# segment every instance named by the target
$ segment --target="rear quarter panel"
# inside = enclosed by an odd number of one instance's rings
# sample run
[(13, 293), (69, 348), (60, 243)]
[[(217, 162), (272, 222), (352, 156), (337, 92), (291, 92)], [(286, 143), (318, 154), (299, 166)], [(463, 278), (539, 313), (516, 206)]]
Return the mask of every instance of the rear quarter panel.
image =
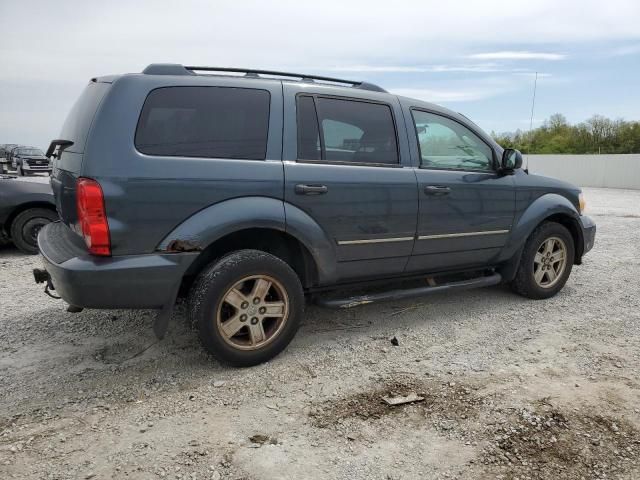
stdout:
[[(85, 149), (81, 172), (82, 176), (97, 179), (102, 186), (110, 230), (113, 254), (119, 255), (154, 251), (165, 236), (183, 222), (199, 211), (230, 198), (251, 196), (282, 200), (283, 189), (282, 150), (282, 85), (278, 82), (254, 79), (230, 78), (207, 76), (190, 77), (157, 75), (124, 75), (114, 82), (94, 121)], [(269, 91), (271, 100), (266, 160), (249, 160), (153, 156), (142, 154), (135, 148), (134, 139), (139, 116), (148, 93), (157, 88), (170, 86), (207, 86), (257, 88)]]

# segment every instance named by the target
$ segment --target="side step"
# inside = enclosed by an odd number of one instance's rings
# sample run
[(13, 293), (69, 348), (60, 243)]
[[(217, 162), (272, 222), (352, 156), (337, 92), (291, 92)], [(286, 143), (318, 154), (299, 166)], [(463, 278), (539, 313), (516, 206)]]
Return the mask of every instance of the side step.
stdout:
[(399, 289), (367, 295), (356, 296), (344, 298), (332, 298), (320, 297), (316, 299), (315, 303), (320, 306), (330, 308), (350, 308), (379, 301), (388, 300), (396, 300), (423, 296), (453, 290), (463, 290), (498, 285), (502, 280), (500, 273), (495, 273), (489, 276), (485, 276), (472, 279), (447, 283), (439, 285), (405, 289)]

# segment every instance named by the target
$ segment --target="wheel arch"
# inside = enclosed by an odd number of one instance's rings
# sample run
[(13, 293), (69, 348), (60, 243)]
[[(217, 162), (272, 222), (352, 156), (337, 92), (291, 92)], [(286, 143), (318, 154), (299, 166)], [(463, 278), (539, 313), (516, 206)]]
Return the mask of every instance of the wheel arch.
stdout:
[(307, 247), (298, 239), (282, 230), (271, 228), (244, 228), (226, 234), (217, 239), (204, 248), (185, 272), (184, 279), (186, 286), (190, 285), (194, 278), (211, 262), (234, 251), (246, 249), (260, 250), (271, 254), (279, 258), (289, 265), (297, 274), (304, 288), (308, 288), (318, 283), (318, 272), (315, 260)]
[(584, 248), (584, 241), (579, 219), (580, 215), (574, 205), (564, 196), (550, 193), (542, 196), (532, 202), (520, 217), (512, 229), (509, 241), (502, 252), (499, 270), (505, 282), (509, 282), (515, 277), (525, 243), (535, 229), (544, 222), (555, 222), (567, 227), (574, 241), (574, 264), (580, 265)]
[(231, 251), (246, 248), (262, 250), (275, 255), (290, 264), (299, 275), (304, 286), (308, 287), (329, 281), (335, 273), (335, 252), (328, 238), (320, 226), (308, 215), (297, 208), (278, 199), (267, 197), (243, 197), (227, 200), (210, 206), (194, 214), (179, 225), (160, 242), (155, 250), (168, 252), (189, 251), (201, 251), (184, 275), (192, 277), (211, 261)]

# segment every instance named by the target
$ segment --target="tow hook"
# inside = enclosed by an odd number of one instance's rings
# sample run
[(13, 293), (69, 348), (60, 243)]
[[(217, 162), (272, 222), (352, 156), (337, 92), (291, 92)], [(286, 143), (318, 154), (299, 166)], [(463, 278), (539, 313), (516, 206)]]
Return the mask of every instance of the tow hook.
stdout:
[(59, 299), (62, 298), (51, 293), (51, 291), (55, 291), (55, 287), (53, 285), (49, 274), (46, 270), (42, 269), (33, 269), (33, 273), (35, 282), (39, 284), (41, 283), (45, 283), (45, 294), (55, 299)]

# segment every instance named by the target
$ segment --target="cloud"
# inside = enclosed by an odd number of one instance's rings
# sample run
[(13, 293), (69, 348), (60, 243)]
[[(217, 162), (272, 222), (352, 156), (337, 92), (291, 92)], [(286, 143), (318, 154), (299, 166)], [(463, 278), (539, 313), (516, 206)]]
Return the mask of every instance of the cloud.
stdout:
[(629, 45), (617, 48), (612, 51), (613, 56), (625, 56), (639, 54), (640, 52), (640, 44), (637, 44), (633, 45)]
[(388, 90), (394, 94), (434, 103), (451, 103), (473, 101), (485, 99), (499, 94), (499, 90), (485, 89), (476, 89), (472, 88), (464, 89), (448, 89), (426, 88), (392, 88)]
[(553, 76), (551, 73), (539, 72), (534, 72), (529, 71), (525, 72), (514, 72), (513, 74), (517, 76), (520, 76), (530, 78), (535, 78), (537, 74), (537, 79), (549, 78)]
[(468, 58), (482, 60), (541, 60), (556, 61), (566, 58), (566, 54), (542, 52), (520, 51), (496, 51), (498, 52), (476, 53), (478, 54), (469, 55)]
[[(361, 72), (384, 73), (433, 73), (466, 72), (489, 73), (505, 71), (498, 63), (484, 63), (482, 64), (440, 64), (419, 66), (403, 65), (353, 65), (330, 67), (315, 67), (313, 70), (343, 72)], [(295, 67), (299, 69), (302, 67)]]

